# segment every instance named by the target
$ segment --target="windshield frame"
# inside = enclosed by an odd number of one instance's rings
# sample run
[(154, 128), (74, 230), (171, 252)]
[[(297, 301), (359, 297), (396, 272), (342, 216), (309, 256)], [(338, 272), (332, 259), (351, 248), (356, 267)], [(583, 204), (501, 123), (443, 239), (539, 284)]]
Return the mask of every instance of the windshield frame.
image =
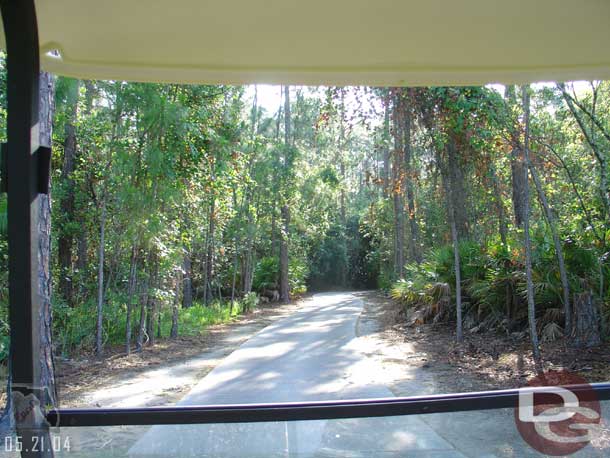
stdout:
[[(12, 389), (24, 395), (33, 394), (39, 398), (47, 395), (47, 387), (40, 387), (41, 333), (39, 324), (41, 301), (37, 290), (34, 265), (37, 261), (38, 234), (34, 210), (39, 194), (48, 193), (49, 168), (49, 147), (40, 147), (32, 139), (37, 132), (38, 112), (39, 58), (37, 27), (34, 0), (24, 0), (20, 2), (2, 1), (1, 6), (7, 45), (8, 65), (8, 149), (11, 159), (8, 163), (7, 175), (11, 178), (7, 185), (9, 209), (9, 249), (11, 352), (10, 356)], [(410, 397), (294, 403), (248, 404), (202, 406), (104, 409), (52, 409), (45, 415), (51, 425), (75, 427), (96, 426), (257, 422), (311, 420), (374, 417), (498, 409), (516, 407), (520, 389)], [(610, 400), (610, 382), (591, 384), (600, 400)], [(539, 389), (552, 392), (552, 386)]]

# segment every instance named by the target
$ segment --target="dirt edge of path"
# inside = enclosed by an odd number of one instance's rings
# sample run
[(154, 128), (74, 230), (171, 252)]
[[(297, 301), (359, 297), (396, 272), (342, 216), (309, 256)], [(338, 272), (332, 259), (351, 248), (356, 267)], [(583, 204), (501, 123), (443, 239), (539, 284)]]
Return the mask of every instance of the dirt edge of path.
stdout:
[[(380, 345), (391, 349), (400, 358), (390, 358), (385, 364), (398, 364), (407, 369), (420, 369), (434, 376), (438, 393), (518, 388), (524, 386), (531, 377), (536, 376), (527, 335), (509, 336), (493, 332), (467, 333), (462, 344), (456, 343), (453, 325), (443, 323), (409, 326), (406, 322), (403, 308), (390, 298), (379, 292), (367, 292), (363, 297), (365, 304), (363, 320), (374, 320), (377, 326), (375, 333)], [(610, 381), (610, 345), (606, 344), (590, 349), (577, 349), (567, 346), (563, 340), (541, 344), (545, 370), (558, 370), (565, 369), (579, 374), (591, 383)]]
[[(167, 364), (177, 364), (206, 353), (217, 351), (227, 355), (256, 333), (272, 323), (298, 310), (308, 297), (304, 297), (287, 304), (272, 304), (260, 307), (245, 315), (241, 315), (228, 323), (208, 326), (200, 335), (174, 339), (164, 338), (159, 340), (152, 346), (146, 346), (141, 352), (126, 354), (123, 346), (118, 346), (107, 349), (103, 358), (96, 358), (93, 354), (71, 359), (60, 358), (56, 359), (56, 374), (61, 408), (82, 406), (84, 397), (95, 391), (103, 389), (115, 382), (125, 380)], [(178, 399), (193, 386), (187, 385), (168, 393), (166, 403), (170, 403)], [(198, 377), (203, 378), (206, 373), (199, 373)], [(208, 367), (205, 372), (211, 371), (214, 367)]]

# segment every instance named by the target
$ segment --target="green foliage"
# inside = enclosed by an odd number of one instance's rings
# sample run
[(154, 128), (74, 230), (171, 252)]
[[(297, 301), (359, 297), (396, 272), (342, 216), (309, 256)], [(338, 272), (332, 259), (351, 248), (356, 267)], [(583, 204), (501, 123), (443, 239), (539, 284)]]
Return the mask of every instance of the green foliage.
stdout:
[(314, 289), (323, 289), (340, 285), (346, 283), (346, 278), (348, 266), (348, 254), (346, 240), (346, 235), (341, 227), (337, 224), (330, 228), (327, 233), (320, 246), (316, 247), (312, 257), (311, 276), (310, 283)]
[(279, 262), (277, 257), (266, 257), (259, 260), (256, 266), (253, 283), (253, 289), (257, 291), (261, 291), (264, 289), (277, 289), (278, 287), (277, 281), (279, 276)]
[[(95, 322), (90, 318), (95, 315), (96, 303), (89, 302), (73, 308), (60, 304), (55, 305), (54, 310), (55, 345), (59, 354), (66, 356), (91, 352), (94, 348), (95, 342)], [(179, 308), (179, 317), (180, 335), (185, 336), (195, 336), (205, 333), (207, 327), (212, 325), (230, 322), (241, 314), (251, 312), (258, 304), (258, 298), (255, 293), (249, 293), (244, 299), (236, 301), (231, 312), (230, 302), (215, 301), (207, 307), (197, 303), (190, 308)], [(125, 305), (117, 297), (105, 304), (104, 337), (104, 345), (109, 346), (124, 346), (125, 322)], [(169, 336), (172, 324), (172, 317), (173, 311), (170, 306), (162, 309), (161, 316), (161, 334), (165, 337)], [(0, 331), (0, 352), (2, 343), (9, 338), (3, 327)], [(133, 320), (132, 334), (137, 334), (137, 320)]]
[[(55, 303), (53, 322), (56, 352), (65, 356), (77, 353), (89, 352), (94, 348), (96, 331), (95, 325), (96, 305), (95, 301), (89, 301), (77, 307), (70, 307), (61, 303)], [(111, 301), (105, 305), (104, 336), (104, 344), (117, 344), (124, 341), (125, 327), (125, 306), (121, 302)]]
[[(507, 324), (505, 320), (507, 294), (512, 298), (514, 323), (524, 328), (527, 324), (526, 289), (522, 248), (514, 239), (506, 246), (492, 239), (485, 247), (472, 242), (461, 242), (460, 249), (462, 290), (467, 322), (474, 326), (482, 324), (488, 328), (504, 328)], [(435, 285), (446, 284), (451, 290), (451, 303), (455, 304), (455, 283), (453, 245), (447, 245), (431, 251), (422, 264), (407, 264), (405, 278), (394, 283), (390, 292), (392, 298), (404, 304), (407, 309), (422, 309), (438, 302), (438, 298), (435, 294)], [(556, 265), (556, 258), (553, 245), (546, 240), (546, 233), (536, 233), (533, 237), (533, 273), (535, 300), (540, 329), (545, 340), (552, 340), (561, 336), (564, 319), (560, 277)], [(570, 273), (570, 287), (574, 294), (597, 285), (603, 272), (602, 284), (610, 280), (607, 270), (600, 270), (594, 251), (577, 246), (573, 240), (566, 240), (564, 244), (567, 266)], [(447, 314), (446, 318), (455, 319), (455, 314)]]
[(0, 302), (0, 364), (7, 360), (9, 355), (10, 331), (8, 312), (8, 308), (6, 305), (6, 303)]
[[(180, 334), (184, 336), (194, 336), (203, 334), (208, 326), (232, 321), (238, 315), (251, 310), (247, 308), (243, 301), (237, 301), (231, 314), (230, 302), (222, 302), (216, 301), (206, 307), (201, 304), (196, 304), (193, 306), (185, 309), (183, 308), (179, 310), (179, 316)], [(163, 336), (168, 336), (171, 329), (171, 323), (172, 309), (166, 309), (161, 315), (161, 327)]]
[[(196, 306), (179, 310), (179, 330), (185, 335), (200, 332), (210, 323), (232, 319), (225, 299), (237, 297), (234, 314), (256, 307), (256, 292), (278, 288), (278, 244), (285, 236), (289, 246), (289, 285), (293, 297), (309, 289), (382, 287), (411, 309), (426, 309), (418, 319), (430, 321), (451, 318), (446, 301), (455, 301), (454, 256), (446, 202), (459, 189), (464, 204), (455, 209), (467, 224), (459, 228), (462, 286), (465, 316), (473, 326), (503, 327), (509, 294), (517, 325), (525, 324), (525, 281), (521, 229), (514, 224), (515, 145), (522, 143), (522, 109), (509, 85), (504, 96), (491, 87), (379, 88), (290, 88), (292, 130), (284, 140), (284, 108), (272, 113), (252, 101), (254, 88), (57, 79), (54, 131), (51, 275), (53, 279), (54, 334), (57, 347), (64, 354), (90, 350), (95, 334), (99, 248), (105, 250), (104, 273), (103, 337), (106, 345), (122, 344), (130, 287), (135, 308), (131, 323), (135, 337), (140, 301), (151, 297), (161, 318), (162, 335), (168, 335), (174, 306), (182, 302), (183, 286), (190, 283)], [(597, 118), (595, 124), (582, 108), (584, 132), (557, 87), (536, 88), (532, 93), (531, 158), (557, 220), (572, 293), (593, 290), (605, 323), (610, 321), (610, 215), (600, 159), (610, 160), (607, 126), (610, 119), (610, 82), (594, 82), (578, 94), (578, 102)], [(540, 331), (555, 339), (562, 324), (562, 292), (553, 240), (532, 186), (531, 197), (535, 295)], [(6, 197), (0, 197), (0, 360), (6, 356), (1, 344), (7, 335), (8, 274)], [(400, 235), (404, 246), (405, 279), (397, 279), (396, 253)], [(0, 90), (0, 140), (5, 138), (6, 94)], [(409, 148), (399, 150), (407, 131), (399, 124), (411, 116)], [(101, 207), (106, 206), (105, 246), (100, 247)], [(290, 223), (285, 228), (280, 208), (290, 209)], [(5, 59), (0, 53), (0, 83), (5, 80)], [(448, 144), (455, 147), (454, 163), (448, 164)], [(507, 241), (503, 245), (497, 233), (500, 221)], [(68, 156), (71, 139), (77, 144), (73, 157)]]
[(393, 283), (395, 276), (394, 271), (388, 267), (382, 269), (377, 278), (377, 287), (381, 290), (385, 291), (389, 291), (394, 287)]
[[(446, 245), (436, 249), (432, 250), (424, 266), (426, 273), (434, 273), (436, 280), (454, 285), (455, 283), (454, 258), (454, 250), (452, 245)], [(484, 262), (482, 248), (478, 243), (470, 241), (464, 241), (459, 244), (459, 250), (461, 272), (462, 278), (475, 279), (479, 278), (484, 274), (483, 270)]]
[(340, 182), (336, 172), (332, 167), (328, 166), (322, 169), (319, 174), (320, 179), (329, 186), (333, 187), (337, 187)]
[(295, 295), (303, 295), (307, 290), (307, 282), (309, 274), (309, 267), (306, 259), (302, 259), (298, 257), (292, 257), (289, 261), (288, 272), (289, 270), (289, 281), (290, 291)]
[(259, 296), (254, 292), (248, 292), (244, 297), (241, 302), (243, 309), (243, 310), (246, 314), (255, 308), (259, 305)]

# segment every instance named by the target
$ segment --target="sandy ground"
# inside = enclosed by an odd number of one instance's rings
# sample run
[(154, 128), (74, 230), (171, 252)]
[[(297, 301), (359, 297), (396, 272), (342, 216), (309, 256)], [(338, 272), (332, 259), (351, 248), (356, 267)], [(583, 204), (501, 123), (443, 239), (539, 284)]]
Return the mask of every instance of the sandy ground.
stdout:
[[(524, 386), (531, 377), (535, 376), (534, 366), (527, 334), (502, 335), (494, 332), (480, 333), (465, 333), (463, 344), (456, 344), (454, 326), (446, 324), (408, 326), (401, 308), (390, 299), (376, 293), (370, 293), (366, 302), (363, 320), (368, 316), (378, 324), (372, 340), (377, 341), (377, 347), (381, 349), (379, 357), (384, 358), (385, 366), (419, 367), (425, 372), (433, 374), (436, 381), (437, 393), (516, 388)], [(591, 383), (610, 381), (610, 345), (606, 344), (590, 349), (579, 349), (568, 347), (562, 339), (554, 342), (542, 343), (541, 348), (545, 370), (558, 370), (565, 369), (580, 375)]]
[(147, 347), (141, 352), (127, 356), (122, 348), (110, 349), (104, 358), (98, 359), (93, 356), (70, 360), (57, 361), (57, 372), (60, 407), (125, 407), (170, 405), (182, 398), (191, 388), (223, 359), (260, 330), (299, 309), (301, 302), (285, 305), (274, 304), (257, 309), (247, 315), (241, 316), (233, 322), (208, 327), (201, 336), (159, 341), (155, 346)]
[[(358, 325), (360, 347), (366, 350), (367, 357), (377, 362), (375, 375), (398, 397), (515, 388), (525, 385), (534, 372), (527, 339), (498, 335), (494, 333), (465, 335), (465, 343), (458, 345), (455, 341), (453, 327), (444, 325), (407, 326), (400, 308), (390, 299), (375, 292), (365, 294), (365, 306)], [(422, 419), (437, 431), (444, 431), (443, 436), (468, 456), (477, 456), (494, 457), (543, 457), (527, 447), (512, 429), (496, 428), (492, 425), (510, 425), (514, 421), (512, 408), (490, 411), (424, 415)], [(543, 344), (542, 350), (546, 370), (568, 369), (578, 373), (591, 382), (610, 381), (610, 350), (607, 345), (587, 350), (572, 349), (560, 341)], [(610, 448), (610, 402), (602, 402), (602, 427), (589, 446), (572, 456), (576, 457), (606, 457)], [(514, 435), (503, 445), (497, 444), (497, 437)], [(472, 425), (467, 433), (459, 428), (460, 424)]]

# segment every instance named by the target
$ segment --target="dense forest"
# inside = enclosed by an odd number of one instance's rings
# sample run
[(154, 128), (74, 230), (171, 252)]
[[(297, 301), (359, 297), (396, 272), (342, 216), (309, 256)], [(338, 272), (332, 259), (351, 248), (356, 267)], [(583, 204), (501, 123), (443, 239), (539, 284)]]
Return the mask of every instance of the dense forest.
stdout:
[[(480, 330), (528, 333), (536, 353), (540, 341), (567, 338), (573, 345), (598, 345), (610, 315), (610, 272), (608, 264), (610, 209), (610, 84), (602, 82), (510, 86), (432, 88), (284, 87), (276, 110), (268, 111), (258, 103), (256, 87), (127, 83), (119, 81), (81, 81), (59, 77), (52, 80), (55, 101), (53, 128), (51, 272), (54, 343), (58, 354), (95, 351), (100, 355), (109, 345), (123, 345), (128, 353), (163, 338), (200, 332), (206, 324), (227, 320), (264, 302), (285, 302), (309, 290), (381, 288), (406, 307), (409, 319), (419, 322), (449, 321), (456, 324), (456, 337)], [(0, 195), (0, 358), (6, 359), (8, 342), (6, 196)], [(1, 92), (0, 123), (5, 130), (6, 94)]]

